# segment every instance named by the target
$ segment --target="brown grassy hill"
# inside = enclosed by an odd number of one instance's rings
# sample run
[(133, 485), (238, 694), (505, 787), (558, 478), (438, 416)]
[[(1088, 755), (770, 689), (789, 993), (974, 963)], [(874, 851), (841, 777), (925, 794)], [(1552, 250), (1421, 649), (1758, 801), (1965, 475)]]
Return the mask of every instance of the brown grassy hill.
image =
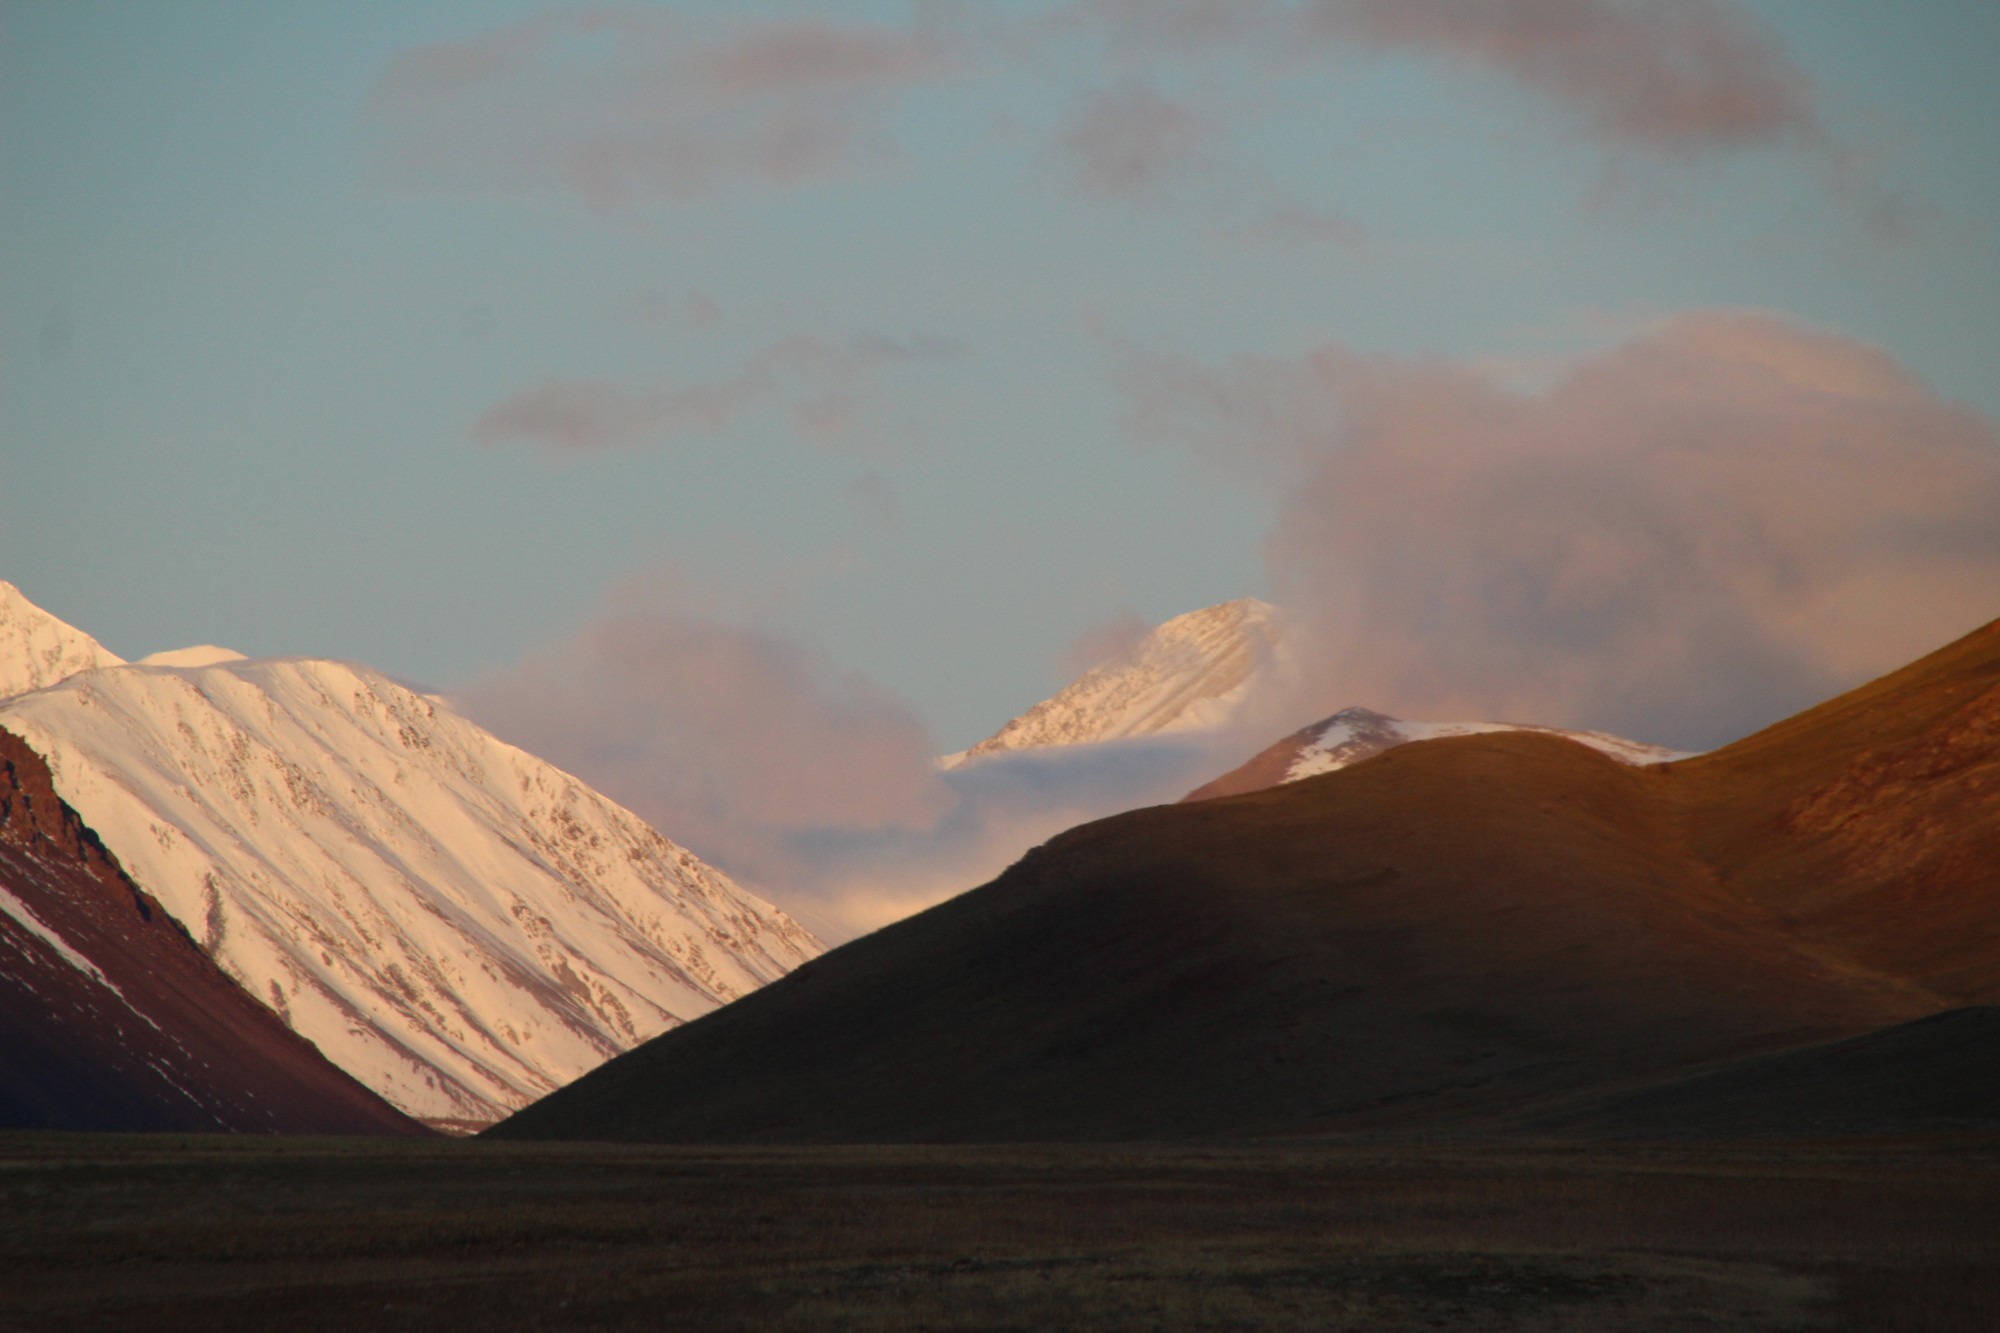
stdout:
[(1691, 844), (1742, 897), (1780, 913), (1801, 937), (1833, 957), (1917, 983), (1949, 1000), (1970, 1004), (2000, 1001), (2000, 620), (1910, 666), (1708, 755), (1677, 763), (1663, 771), (1682, 803)]
[(1991, 1024), (1979, 1014), (1828, 1046), (1960, 1005), (2000, 998), (2000, 624), (1907, 668), (1720, 751), (1673, 765), (1637, 770), (1550, 734), (1506, 733), (1409, 744), (1326, 776), (1244, 795), (1136, 812), (1069, 831), (985, 887), (831, 954), (774, 985), (614, 1061), (497, 1127), (499, 1137), (691, 1140), (994, 1140), (1194, 1137), (1454, 1123), (1521, 1126), (1533, 1108), (1571, 1107), (1571, 1124), (1600, 1132), (1794, 1125), (1807, 1133), (1850, 1093), (1861, 1121), (1952, 1118), (1987, 1095), (1991, 1071), (1964, 1053)]
[(1793, 948), (1764, 911), (1730, 896), (1683, 846), (1659, 783), (1572, 742), (1536, 734), (1502, 734), (1406, 746), (1344, 771), (1239, 798), (1134, 812), (1063, 834), (988, 886), (843, 948), (748, 998), (617, 1059), (492, 1130), (499, 1136), (713, 1140), (942, 1140), (1164, 1137), (1277, 1132), (1328, 1124), (1375, 1124), (1501, 1105), (1548, 1092), (1877, 1026), (1924, 1012), (1926, 1001), (1829, 967)]
[(218, 968), (153, 899), (130, 880), (94, 834), (56, 794), (43, 758), (13, 734), (0, 729), (0, 1128), (227, 1131), (417, 1135), (427, 1132), (323, 1058)]

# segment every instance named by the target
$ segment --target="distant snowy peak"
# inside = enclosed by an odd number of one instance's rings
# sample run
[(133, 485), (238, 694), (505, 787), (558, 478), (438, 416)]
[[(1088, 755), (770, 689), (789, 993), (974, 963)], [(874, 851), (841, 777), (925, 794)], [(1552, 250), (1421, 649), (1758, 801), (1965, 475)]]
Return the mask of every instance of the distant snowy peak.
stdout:
[(134, 665), (176, 668), (193, 668), (214, 665), (227, 662), (248, 660), (243, 653), (214, 645), (198, 645), (185, 648), (152, 653), (138, 660)]
[(1690, 753), (1646, 744), (1595, 731), (1577, 731), (1534, 725), (1488, 722), (1426, 722), (1400, 719), (1355, 706), (1301, 730), (1263, 751), (1238, 768), (1191, 793), (1185, 799), (1191, 801), (1241, 794), (1336, 771), (1403, 744), (1440, 738), (1500, 732), (1528, 731), (1561, 736), (1590, 747), (1624, 763), (1637, 766), (1688, 758)]
[(0, 701), (0, 723), (47, 757), (56, 790), (100, 836), (134, 880), (153, 894), (222, 968), (337, 1065), (405, 1112), (439, 1126), (471, 1128), (494, 1120), (630, 1047), (771, 981), (824, 949), (809, 932), (581, 782), (367, 668), (322, 660), (234, 660), (199, 667), (118, 666)]
[(1096, 666), (1069, 686), (1013, 720), (988, 739), (943, 761), (948, 768), (977, 757), (1023, 748), (1072, 745), (1217, 726), (1227, 720), (1248, 691), (1252, 678), (1269, 664), (1280, 642), (1282, 626), (1278, 609), (1251, 597), (1184, 614), (1159, 625), (1124, 658)]
[(90, 636), (45, 611), (26, 598), (15, 585), (0, 580), (0, 698), (50, 686), (82, 671), (122, 664), (123, 659), (110, 652)]

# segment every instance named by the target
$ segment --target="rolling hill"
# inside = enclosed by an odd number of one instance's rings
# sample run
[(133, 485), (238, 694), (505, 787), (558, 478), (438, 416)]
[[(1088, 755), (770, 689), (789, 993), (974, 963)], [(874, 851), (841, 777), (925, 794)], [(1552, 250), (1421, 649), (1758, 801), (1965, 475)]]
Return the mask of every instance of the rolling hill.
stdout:
[[(1170, 1138), (1502, 1122), (1526, 1108), (1886, 1029), (1986, 997), (2000, 968), (1995, 780), (2000, 774), (2000, 626), (1990, 626), (1911, 667), (1714, 753), (1662, 766), (1634, 768), (1556, 734), (1504, 731), (1400, 745), (1354, 766), (1249, 794), (1125, 814), (1060, 835), (988, 885), (827, 955), (763, 991), (623, 1056), (494, 1128), (499, 1137), (682, 1140), (993, 1140)], [(1898, 1048), (1936, 1054), (1956, 1046), (1924, 1039)]]
[(1185, 800), (1195, 801), (1245, 793), (1338, 770), (1398, 746), (1418, 741), (1509, 731), (1531, 731), (1563, 737), (1599, 751), (1625, 764), (1644, 765), (1689, 757), (1687, 753), (1632, 741), (1600, 732), (1567, 730), (1522, 724), (1486, 722), (1433, 722), (1401, 720), (1366, 708), (1351, 707), (1280, 740), (1235, 769), (1189, 793)]

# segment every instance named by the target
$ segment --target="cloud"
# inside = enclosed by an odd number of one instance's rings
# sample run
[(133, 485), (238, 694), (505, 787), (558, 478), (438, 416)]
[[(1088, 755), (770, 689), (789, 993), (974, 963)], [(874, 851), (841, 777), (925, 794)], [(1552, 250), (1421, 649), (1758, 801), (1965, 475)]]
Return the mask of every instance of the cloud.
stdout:
[(1058, 146), (1068, 163), (1075, 184), (1088, 194), (1133, 197), (1153, 193), (1173, 178), (1198, 168), (1216, 129), (1186, 104), (1167, 98), (1143, 81), (1127, 81), (1114, 88), (1087, 93), (1080, 99), (1058, 134)]
[(955, 343), (931, 337), (897, 340), (872, 333), (842, 339), (797, 335), (768, 345), (735, 372), (709, 380), (676, 386), (638, 385), (602, 378), (547, 379), (509, 395), (482, 414), (472, 425), (472, 438), (486, 445), (530, 442), (559, 453), (585, 453), (642, 447), (675, 439), (717, 435), (755, 411), (780, 407), (797, 435), (822, 444), (883, 443), (903, 429), (893, 418), (886, 375), (896, 367), (948, 359), (958, 354)]
[(1296, 249), (1305, 247), (1330, 246), (1351, 251), (1360, 251), (1368, 245), (1368, 233), (1358, 224), (1343, 214), (1310, 208), (1295, 202), (1284, 202), (1267, 209), (1263, 215), (1248, 225), (1227, 229), (1222, 234), (1227, 239), (1247, 249)]
[(1363, 355), (1333, 344), (1296, 358), (1246, 358), (1217, 367), (1132, 355), (1118, 373), (1138, 431), (1171, 434), (1256, 472), (1281, 500), (1267, 550), (1275, 591), (1300, 617), (1303, 644), (1290, 707), (1302, 721), (1356, 703), (1418, 717), (1476, 717), (1594, 727), (1688, 748), (1717, 745), (1909, 660), (2000, 614), (2000, 442), (1991, 419), (1943, 399), (1883, 350), (1769, 314), (1728, 310), (1688, 313), (1583, 359), (1543, 388), (1522, 391), (1467, 363)]
[(943, 814), (945, 793), (931, 766), (932, 746), (919, 719), (861, 678), (828, 673), (798, 647), (760, 630), (738, 626), (693, 606), (674, 580), (629, 581), (574, 637), (460, 691), (457, 702), (499, 734), (600, 786), (674, 835), (750, 865), (764, 864), (759, 842), (776, 831), (833, 828), (855, 831), (929, 827)]
[(1740, 5), (1724, 0), (1315, 0), (1304, 13), (1307, 30), (1326, 41), (1437, 58), (1498, 74), (1549, 103), (1606, 145), (1674, 154), (1774, 143), (1808, 143), (1823, 138), (1808, 79), (1784, 52), (1777, 38)]
[(1291, 7), (1276, 0), (1075, 0), (1059, 14), (1055, 27), (1068, 31), (1085, 30), (1105, 33), (1114, 57), (1126, 59), (1198, 55), (1242, 45), (1247, 41), (1278, 33), (1294, 18)]
[(1266, 70), (1294, 67), (1303, 59), (1366, 51), (1411, 55), (1497, 75), (1569, 116), (1582, 128), (1607, 145), (1676, 154), (1823, 138), (1810, 82), (1770, 30), (1734, 0), (1310, 0), (1294, 5), (1268, 0), (1080, 0), (1066, 11), (1070, 27), (1102, 31), (1113, 57), (1127, 62), (1248, 52)]
[[(1605, 158), (1594, 196), (1600, 203), (1644, 198), (1663, 181), (1656, 168), (1754, 148), (1795, 151), (1821, 171), (1831, 196), (1857, 210), (1872, 234), (1892, 240), (1908, 234), (1919, 210), (1874, 179), (1857, 152), (1834, 140), (1821, 119), (1812, 82), (1773, 31), (1737, 0), (1161, 0), (1072, 0), (1049, 25), (1050, 32), (1099, 42), (1104, 61), (1135, 88), (1171, 69), (1270, 80), (1373, 56), (1402, 57), (1475, 81), (1511, 87), (1601, 150)], [(1157, 142), (1141, 137), (1124, 174), (1102, 169), (1078, 173), (1097, 193), (1139, 193), (1165, 174), (1145, 166), (1199, 160), (1255, 194), (1255, 171), (1176, 143), (1156, 128)], [(1356, 244), (1360, 234), (1343, 218), (1287, 206), (1253, 223), (1220, 229), (1224, 237), (1246, 245)], [(1158, 127), (1170, 124), (1162, 115), (1141, 116), (1136, 107), (1120, 120), (1098, 108), (1098, 138), (1115, 143), (1117, 126)], [(1197, 122), (1204, 141), (1221, 142), (1228, 126), (1212, 113)], [(1062, 134), (1066, 146), (1078, 137), (1075, 116)]]
[(374, 83), (365, 112), (376, 164), (388, 179), (407, 187), (572, 195), (605, 212), (690, 200), (749, 186), (787, 187), (845, 175), (894, 153), (883, 122), (894, 98), (912, 87), (951, 76), (956, 63), (938, 42), (920, 33), (874, 24), (792, 20), (777, 22), (698, 22), (656, 9), (625, 7), (547, 15), (469, 39), (417, 47), (397, 57)]
[(1062, 659), (1064, 675), (1074, 679), (1099, 666), (1125, 663), (1132, 659), (1155, 626), (1129, 610), (1087, 630), (1072, 643)]
[(836, 672), (798, 643), (703, 610), (671, 577), (626, 583), (574, 636), (456, 692), (456, 705), (501, 736), (578, 775), (675, 838), (836, 939), (872, 928), (990, 879), (1030, 847), (1081, 821), (1178, 796), (1241, 758), (1210, 753), (1207, 741), (1126, 744), (1003, 757), (943, 773), (924, 727), (911, 710), (862, 677)]

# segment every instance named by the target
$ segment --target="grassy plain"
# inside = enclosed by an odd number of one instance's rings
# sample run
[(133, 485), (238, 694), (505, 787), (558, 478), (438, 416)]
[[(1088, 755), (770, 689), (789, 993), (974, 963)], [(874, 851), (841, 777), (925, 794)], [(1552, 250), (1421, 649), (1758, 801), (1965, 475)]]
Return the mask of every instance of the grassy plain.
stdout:
[(0, 1135), (0, 1327), (26, 1329), (375, 1328), (1623, 1330), (1716, 1329), (1992, 1330), (2000, 1327), (2000, 1135), (1867, 1142), (1607, 1145), (1349, 1140), (1256, 1145), (732, 1148), (15, 1133)]

